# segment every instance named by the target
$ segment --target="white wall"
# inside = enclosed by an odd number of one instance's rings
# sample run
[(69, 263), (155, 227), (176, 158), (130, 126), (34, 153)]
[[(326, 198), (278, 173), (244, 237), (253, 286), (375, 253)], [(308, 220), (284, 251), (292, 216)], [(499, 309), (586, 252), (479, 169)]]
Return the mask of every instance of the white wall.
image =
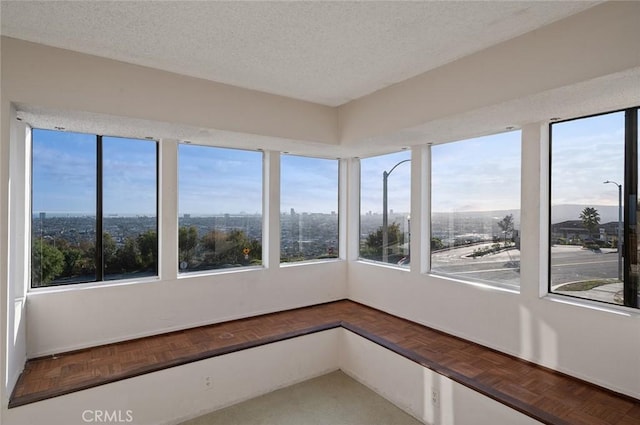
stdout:
[[(35, 403), (6, 410), (3, 417), (3, 425), (81, 425), (86, 423), (82, 418), (84, 410), (122, 411), (121, 417), (126, 421), (128, 409), (135, 425), (164, 425), (174, 424), (280, 388), (318, 376), (338, 369), (338, 345), (342, 329), (333, 329), (212, 358), (156, 372)], [(212, 377), (211, 389), (205, 389), (205, 377)]]
[(346, 264), (342, 262), (320, 263), (259, 270), (234, 271), (209, 276), (193, 277), (79, 290), (70, 289), (44, 293), (33, 293), (28, 296), (27, 313), (29, 358), (73, 349), (195, 326), (229, 320), (344, 298)]
[[(523, 414), (413, 362), (351, 332), (343, 329), (341, 333), (339, 363), (343, 371), (420, 420), (430, 425), (494, 425), (498, 424), (521, 425), (532, 425), (541, 423)], [(432, 393), (436, 391), (436, 401), (432, 401)]]
[[(9, 156), (10, 125), (12, 113), (11, 104), (2, 100), (2, 85), (0, 80), (0, 401), (2, 405), (0, 409), (0, 421), (2, 421), (8, 400), (9, 376), (13, 374), (8, 360), (9, 316), (13, 309), (9, 309), (8, 264), (8, 227), (9, 171), (9, 164), (7, 160)], [(0, 65), (2, 60), (0, 54)]]
[(29, 157), (26, 153), (28, 149), (15, 149), (25, 145), (25, 140), (30, 137), (29, 129), (22, 123), (15, 121), (16, 113), (15, 109), (11, 106), (11, 118), (15, 125), (11, 126), (10, 139), (10, 168), (9, 203), (8, 208), (9, 218), (8, 239), (9, 251), (15, 257), (15, 261), (8, 264), (7, 284), (7, 367), (6, 388), (13, 388), (21, 372), (27, 357), (26, 330), (26, 282), (28, 278), (29, 263), (26, 255), (28, 226), (26, 218), (29, 214), (29, 200), (23, 196), (22, 189), (30, 174), (30, 164)]
[(39, 107), (68, 111), (78, 111), (185, 125), (201, 128), (331, 144), (338, 144), (337, 112), (334, 108), (166, 72), (10, 38), (2, 37), (2, 58), (3, 97), (13, 102)]

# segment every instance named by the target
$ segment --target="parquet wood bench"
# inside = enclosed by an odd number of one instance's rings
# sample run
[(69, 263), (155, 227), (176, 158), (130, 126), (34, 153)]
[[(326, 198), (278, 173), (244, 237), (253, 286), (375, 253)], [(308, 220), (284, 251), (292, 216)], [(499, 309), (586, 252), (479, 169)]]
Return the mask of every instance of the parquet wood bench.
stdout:
[(341, 300), (322, 304), (173, 332), (28, 360), (8, 403), (11, 408), (188, 363), (334, 328), (342, 327), (398, 354), (546, 424), (640, 425), (640, 400), (635, 399), (471, 342), (348, 300)]

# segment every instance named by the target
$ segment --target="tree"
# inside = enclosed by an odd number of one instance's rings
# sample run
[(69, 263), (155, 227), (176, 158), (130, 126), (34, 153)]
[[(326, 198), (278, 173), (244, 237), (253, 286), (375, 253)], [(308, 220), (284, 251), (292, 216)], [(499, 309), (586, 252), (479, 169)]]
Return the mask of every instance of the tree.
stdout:
[(441, 239), (437, 237), (432, 237), (431, 240), (431, 249), (434, 250), (439, 250), (444, 248), (445, 247)]
[[(107, 274), (114, 273), (118, 273), (121, 271), (121, 267), (118, 263), (117, 254), (117, 248), (116, 243), (110, 234), (104, 231), (103, 236), (102, 250), (104, 269)], [(91, 254), (95, 262), (95, 248), (93, 248)]]
[(135, 239), (131, 237), (126, 237), (124, 246), (123, 246), (117, 250), (116, 257), (116, 268), (119, 272), (126, 273), (135, 272), (140, 270), (142, 263), (142, 259)]
[(40, 239), (35, 239), (32, 244), (32, 261), (31, 265), (32, 283), (34, 287), (41, 286), (52, 281), (62, 273), (64, 268), (64, 255), (55, 247)]
[(79, 274), (77, 264), (82, 257), (83, 253), (80, 249), (69, 247), (63, 251), (64, 261), (64, 265), (63, 276), (67, 277), (71, 277), (75, 275)]
[(507, 215), (501, 220), (497, 223), (500, 228), (504, 234), (504, 239), (505, 247), (507, 244), (507, 235), (510, 234), (512, 235), (514, 230), (514, 223), (513, 214), (508, 214), (510, 215)]
[(185, 227), (187, 226), (183, 226), (179, 228), (179, 257), (180, 261), (190, 262), (194, 255), (195, 249), (198, 243), (198, 234), (196, 226)]
[[(369, 233), (365, 241), (365, 246), (361, 253), (362, 257), (375, 260), (381, 260), (383, 251), (382, 240), (383, 242), (383, 229), (381, 225), (377, 230)], [(404, 243), (404, 236), (400, 229), (400, 225), (394, 222), (388, 226), (388, 246), (390, 247)]]
[(157, 270), (157, 235), (156, 231), (150, 230), (139, 235), (138, 236), (136, 241), (140, 252), (142, 268), (146, 270)]
[[(228, 232), (216, 230), (211, 231), (203, 236), (201, 243), (205, 249), (204, 260), (208, 264), (216, 266), (222, 266), (244, 264), (261, 260), (261, 245), (259, 241), (254, 239), (249, 239), (243, 231), (235, 229)], [(249, 252), (245, 259), (244, 249), (249, 248)]]
[(590, 235), (594, 233), (600, 222), (600, 217), (598, 212), (595, 208), (591, 207), (585, 207), (580, 214), (580, 218), (582, 221), (584, 227), (588, 230)]

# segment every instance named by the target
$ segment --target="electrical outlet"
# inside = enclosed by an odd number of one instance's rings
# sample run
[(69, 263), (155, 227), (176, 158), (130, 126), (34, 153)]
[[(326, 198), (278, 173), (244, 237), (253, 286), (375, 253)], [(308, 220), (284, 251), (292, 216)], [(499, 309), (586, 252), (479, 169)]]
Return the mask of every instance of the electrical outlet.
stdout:
[(431, 401), (433, 406), (435, 407), (439, 407), (440, 401), (440, 395), (438, 390), (434, 388), (432, 388), (431, 391)]
[(204, 380), (204, 388), (205, 390), (209, 390), (213, 388), (213, 378), (210, 376), (206, 376)]

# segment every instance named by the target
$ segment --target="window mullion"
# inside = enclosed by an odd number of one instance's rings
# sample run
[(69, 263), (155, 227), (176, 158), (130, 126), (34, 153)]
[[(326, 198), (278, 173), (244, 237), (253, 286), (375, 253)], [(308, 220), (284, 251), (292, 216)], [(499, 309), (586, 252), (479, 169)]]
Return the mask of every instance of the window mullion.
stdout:
[(626, 110), (625, 119), (625, 173), (624, 198), (627, 202), (624, 211), (624, 284), (623, 290), (624, 296), (624, 305), (638, 308), (638, 250), (637, 246), (638, 236), (637, 232), (638, 192), (638, 146), (637, 108)]
[(96, 231), (95, 246), (96, 256), (95, 260), (96, 272), (96, 281), (104, 281), (104, 266), (103, 243), (103, 159), (102, 136), (97, 134), (96, 139), (97, 140), (96, 147), (97, 162), (96, 173)]

